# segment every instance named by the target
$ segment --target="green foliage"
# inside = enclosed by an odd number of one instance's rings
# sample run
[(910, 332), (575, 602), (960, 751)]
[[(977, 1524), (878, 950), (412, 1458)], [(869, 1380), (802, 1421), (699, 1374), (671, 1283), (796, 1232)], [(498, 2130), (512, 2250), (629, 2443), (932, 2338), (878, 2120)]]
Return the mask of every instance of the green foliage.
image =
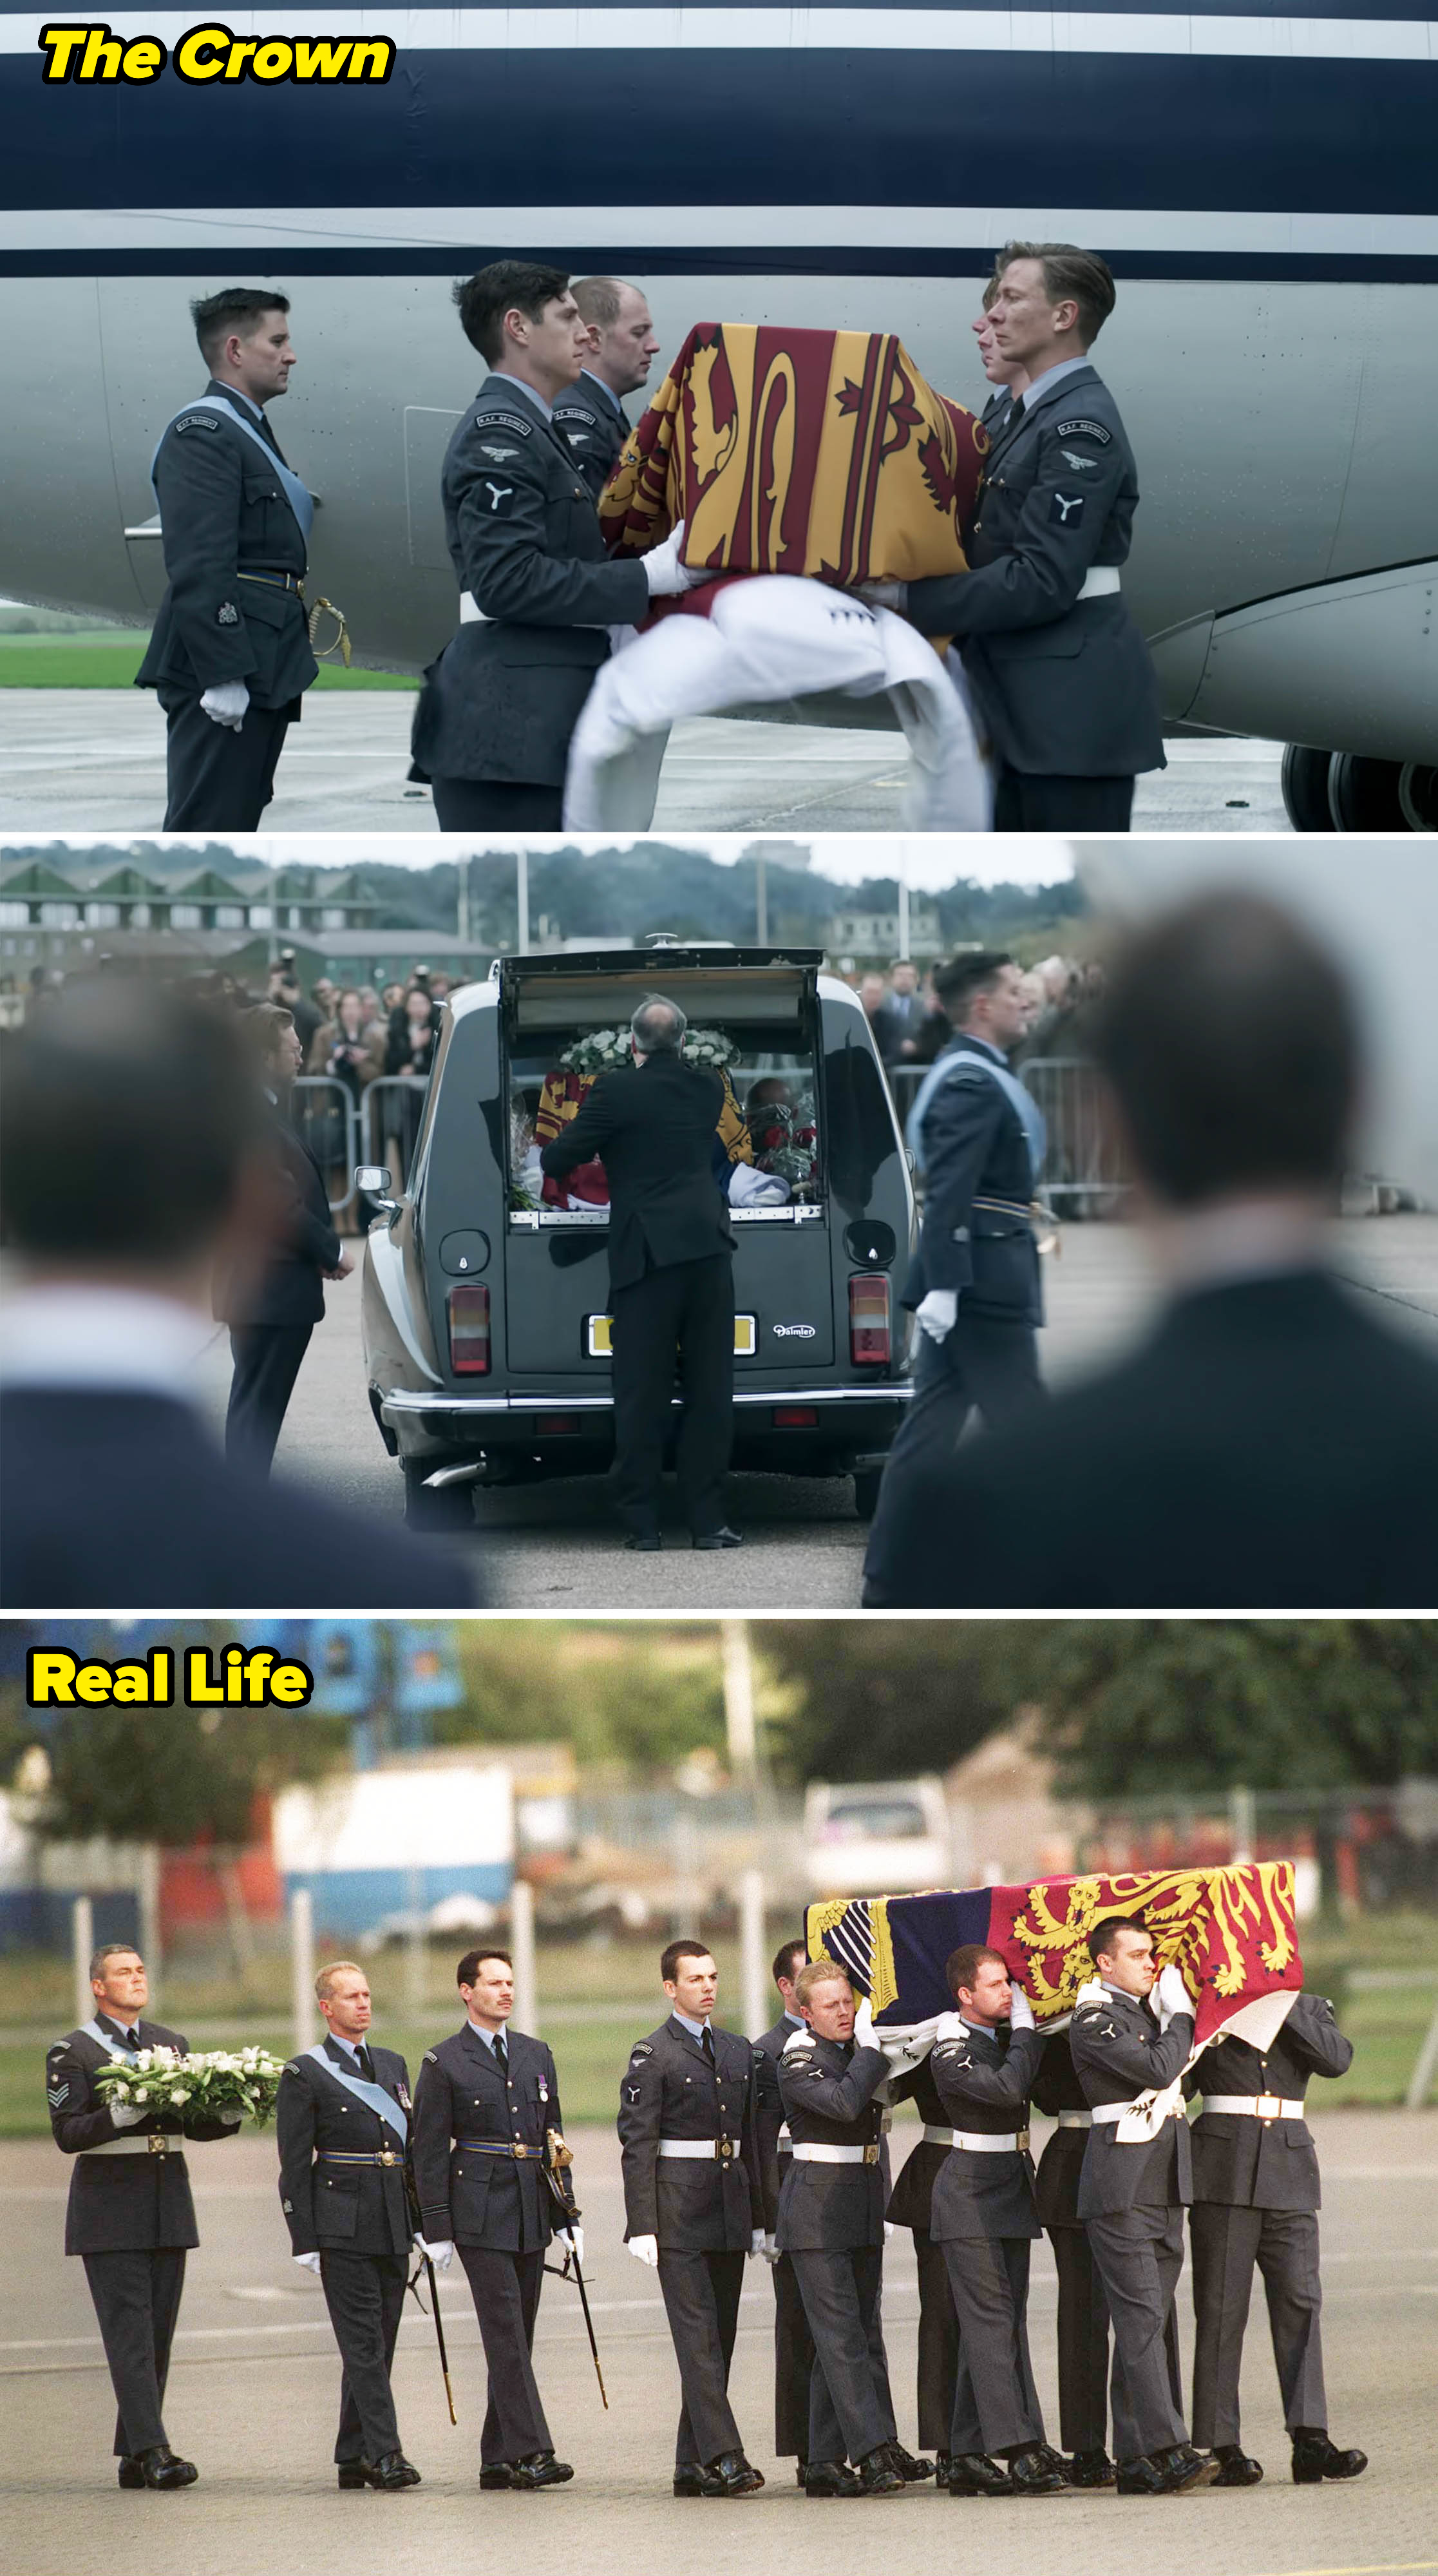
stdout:
[(637, 1776), (669, 1769), (701, 1746), (723, 1751), (725, 1728), (718, 1640), (712, 1623), (693, 1629), (668, 1623), (609, 1625), (535, 1621), (487, 1621), (462, 1625), (459, 1648), (468, 1704), (439, 1721), (446, 1741), (463, 1742), (568, 1741), (580, 1766), (620, 1768)]
[(809, 1620), (766, 1622), (754, 1629), (755, 1643), (779, 1676), (795, 1687), (795, 1708), (774, 1742), (775, 1765), (792, 1778), (877, 1779), (944, 1769), (966, 1756), (992, 1730), (1008, 1721), (1025, 1692), (1027, 1627), (1023, 1623), (995, 1622)]
[(348, 1753), (348, 1724), (278, 1711), (96, 1707), (62, 1712), (43, 1737), (52, 1777), (35, 1822), (46, 1838), (69, 1840), (96, 1836), (181, 1847), (203, 1837), (227, 1846), (250, 1840), (255, 1795), (291, 1783), (319, 1778)]

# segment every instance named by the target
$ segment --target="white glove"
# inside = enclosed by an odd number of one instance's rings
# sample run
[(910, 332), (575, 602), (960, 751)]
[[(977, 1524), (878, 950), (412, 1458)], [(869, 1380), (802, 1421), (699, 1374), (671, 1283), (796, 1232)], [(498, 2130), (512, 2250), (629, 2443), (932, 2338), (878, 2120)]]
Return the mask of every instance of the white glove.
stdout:
[(237, 2133), (243, 2125), (243, 2112), (236, 2111), (232, 2114), (225, 2116), (221, 2125), (226, 2134), (232, 2135)]
[(875, 578), (858, 585), (858, 596), (873, 609), (885, 608), (901, 615), (906, 612), (908, 584), (895, 579)]
[(684, 565), (679, 561), (685, 535), (685, 522), (679, 521), (665, 541), (641, 558), (651, 598), (681, 595), (712, 577), (705, 573)]
[(117, 2130), (126, 2130), (138, 2126), (147, 2115), (142, 2107), (113, 2100), (109, 2106), (113, 2124)]
[(873, 2048), (876, 2044), (874, 2032), (871, 1999), (863, 1995), (858, 2002), (854, 2020), (853, 2036), (856, 2046), (863, 2048)]
[(319, 2277), (321, 2271), (321, 2256), (318, 2250), (296, 2255), (292, 2258), (295, 2264)]
[(936, 1343), (941, 1343), (955, 1325), (958, 1306), (958, 1291), (936, 1289), (927, 1292), (916, 1309), (916, 1321), (922, 1331), (929, 1335)]
[(243, 680), (214, 685), (203, 692), (200, 703), (207, 715), (218, 724), (240, 732), (250, 700), (247, 684)]
[(1102, 1980), (1095, 1974), (1085, 1981), (1080, 1987), (1075, 1997), (1074, 2011), (1102, 2003), (1105, 1997), (1105, 1989)]
[(657, 2270), (659, 2261), (659, 2250), (656, 2236), (652, 2235), (630, 2236), (627, 2245), (627, 2251), (633, 2257), (648, 2266)]
[(421, 2235), (416, 2235), (413, 2241), (420, 2253), (431, 2261), (440, 2273), (447, 2271), (453, 2259), (455, 2248), (452, 2240), (440, 2240), (430, 2244)]
[(764, 2259), (772, 2266), (777, 2264), (780, 2256), (775, 2232), (765, 2232), (762, 2239), (762, 2251)]
[(555, 2230), (557, 2242), (575, 2257), (578, 2263), (582, 2266), (584, 2255), (584, 2235), (582, 2227), (575, 2221), (569, 2227)]
[(1180, 2014), (1193, 2015), (1193, 2006), (1189, 1998), (1180, 1972), (1175, 1964), (1171, 1963), (1161, 1970), (1155, 1989), (1155, 1999), (1165, 2023)]
[(751, 2230), (751, 2240), (749, 2250), (749, 2258), (761, 2257), (765, 2251), (766, 2242), (765, 2233), (761, 2227)]
[(1010, 2026), (1012, 2032), (1034, 2030), (1036, 2025), (1032, 2007), (1027, 1996), (1020, 1987), (1014, 1986), (1012, 1990)]
[(966, 2033), (966, 2026), (958, 2011), (951, 2010), (939, 2015), (935, 2030), (935, 2045), (945, 2041), (961, 2039)]
[(886, 2219), (882, 2222), (883, 2226), (884, 2238), (886, 2242), (892, 2237), (895, 2231), (895, 2223)]

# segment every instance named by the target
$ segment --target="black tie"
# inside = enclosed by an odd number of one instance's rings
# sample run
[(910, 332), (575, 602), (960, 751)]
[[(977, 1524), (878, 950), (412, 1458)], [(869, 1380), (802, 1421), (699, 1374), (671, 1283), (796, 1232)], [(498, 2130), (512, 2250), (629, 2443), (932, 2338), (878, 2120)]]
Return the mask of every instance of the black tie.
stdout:
[(374, 2081), (374, 2068), (367, 2048), (362, 2042), (357, 2048), (356, 2054), (359, 2073), (365, 2081)]
[(715, 2051), (712, 2030), (706, 2024), (702, 2033), (702, 2046), (707, 2061), (711, 2068), (715, 2065)]
[(508, 2077), (508, 2062), (507, 2049), (503, 2031), (496, 2033), (493, 2045), (493, 2053), (500, 2071), (507, 2083)]

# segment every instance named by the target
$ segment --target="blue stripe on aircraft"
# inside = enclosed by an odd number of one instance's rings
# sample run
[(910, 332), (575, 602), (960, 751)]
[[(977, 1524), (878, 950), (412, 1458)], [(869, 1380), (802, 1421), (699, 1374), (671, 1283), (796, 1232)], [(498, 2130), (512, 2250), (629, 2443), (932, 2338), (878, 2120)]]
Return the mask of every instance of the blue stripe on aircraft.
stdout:
[[(516, 256), (512, 243), (477, 242), (433, 250), (312, 249), (289, 238), (271, 245), (252, 239), (224, 260), (216, 247), (135, 251), (0, 251), (0, 278), (173, 277), (189, 280), (238, 261), (252, 278), (435, 277), (451, 280), (502, 256)], [(533, 258), (597, 273), (613, 270), (644, 277), (888, 277), (974, 280), (990, 273), (994, 255), (992, 243), (935, 252), (856, 249), (850, 245), (758, 254), (749, 246), (676, 252), (669, 246), (630, 241), (586, 247), (581, 261), (564, 242), (542, 238), (524, 246)], [(1094, 241), (1118, 280), (1362, 284), (1438, 284), (1438, 255), (1306, 254), (1120, 251)]]
[(28, 64), (0, 60), (0, 203), (10, 209), (260, 206), (437, 206), (613, 203), (617, 187), (652, 205), (910, 205), (1043, 203), (1124, 208), (1393, 214), (1438, 212), (1438, 65), (1167, 59), (1161, 67), (1124, 56), (746, 56), (696, 52), (678, 79), (671, 59), (626, 51), (606, 58), (510, 55), (502, 97), (483, 56), (426, 55), (386, 89), (192, 89), (168, 81), (146, 89), (36, 91)]

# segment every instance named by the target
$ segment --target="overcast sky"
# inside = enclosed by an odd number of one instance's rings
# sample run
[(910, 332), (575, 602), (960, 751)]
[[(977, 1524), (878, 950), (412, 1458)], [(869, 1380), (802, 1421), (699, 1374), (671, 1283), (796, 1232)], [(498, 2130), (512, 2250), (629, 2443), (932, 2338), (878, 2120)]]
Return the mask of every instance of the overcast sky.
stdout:
[[(871, 877), (896, 874), (902, 864), (911, 888), (936, 891), (964, 877), (986, 885), (1003, 882), (1047, 885), (1073, 875), (1069, 844), (1054, 838), (1010, 836), (1002, 838), (950, 835), (907, 836), (852, 833), (812, 835), (809, 840), (815, 871), (840, 882), (857, 883)], [(206, 837), (231, 846), (243, 861), (345, 867), (376, 862), (424, 869), (449, 853), (438, 835), (274, 835)], [(754, 839), (761, 835), (712, 836), (675, 833), (663, 837), (706, 852), (718, 864), (733, 864)], [(122, 834), (75, 834), (55, 837), (76, 850), (137, 837)], [(652, 834), (588, 836), (594, 849), (637, 846), (657, 836)], [(481, 849), (480, 843), (453, 841), (447, 846)], [(506, 864), (515, 845), (501, 845)], [(574, 835), (571, 842), (583, 846), (586, 836)]]

